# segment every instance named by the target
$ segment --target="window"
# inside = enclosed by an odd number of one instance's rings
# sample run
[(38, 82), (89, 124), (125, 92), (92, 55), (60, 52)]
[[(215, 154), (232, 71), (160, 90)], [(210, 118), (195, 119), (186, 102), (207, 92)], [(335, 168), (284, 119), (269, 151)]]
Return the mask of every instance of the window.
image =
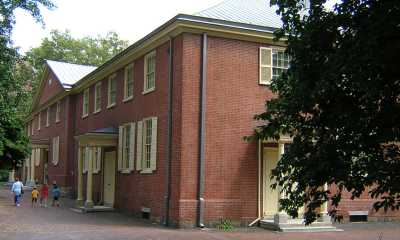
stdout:
[(59, 160), (59, 136), (55, 137), (54, 137), (52, 141), (52, 162), (55, 167), (58, 164)]
[(40, 130), (41, 128), (41, 112), (39, 112), (38, 117), (38, 125), (37, 130)]
[(133, 92), (134, 74), (134, 66), (135, 65), (131, 64), (126, 67), (125, 66), (124, 75), (124, 102), (133, 98)]
[(155, 88), (155, 77), (156, 57), (156, 51), (153, 51), (145, 56), (144, 69), (144, 92), (142, 93), (147, 93), (153, 91)]
[(56, 120), (54, 121), (59, 122), (60, 120), (60, 110), (61, 112), (60, 105), (60, 101), (58, 101), (56, 105)]
[(272, 78), (275, 79), (279, 77), (282, 73), (288, 69), (289, 65), (289, 56), (284, 50), (280, 50), (274, 49), (272, 51)]
[(82, 116), (83, 118), (88, 116), (89, 110), (89, 88), (87, 89), (85, 89), (83, 93), (82, 108)]
[(50, 125), (50, 107), (48, 107), (46, 113), (46, 127), (49, 127)]
[(133, 123), (128, 123), (121, 126), (120, 125), (119, 134), (119, 147), (118, 166), (119, 170), (128, 173), (132, 170), (133, 170), (134, 162), (134, 144), (135, 124)]
[(156, 163), (157, 141), (157, 117), (151, 117), (138, 122), (137, 151), (138, 160), (137, 161), (137, 169), (144, 173), (150, 173), (156, 170)]
[(110, 76), (108, 80), (108, 101), (107, 108), (109, 108), (115, 105), (116, 103), (116, 75), (114, 74)]
[(271, 83), (271, 79), (274, 79), (280, 76), (283, 72), (287, 70), (289, 66), (289, 56), (284, 50), (276, 49), (261, 47), (260, 50), (260, 70), (259, 83), (262, 84), (268, 85)]
[(99, 82), (95, 84), (95, 91), (94, 96), (95, 94), (94, 105), (95, 106), (94, 109), (95, 109), (94, 113), (100, 112), (101, 110), (101, 82)]
[(94, 159), (93, 168), (93, 173), (99, 173), (101, 169), (101, 164), (102, 154), (101, 147), (96, 147), (92, 148), (92, 149), (94, 153), (94, 157), (93, 161)]

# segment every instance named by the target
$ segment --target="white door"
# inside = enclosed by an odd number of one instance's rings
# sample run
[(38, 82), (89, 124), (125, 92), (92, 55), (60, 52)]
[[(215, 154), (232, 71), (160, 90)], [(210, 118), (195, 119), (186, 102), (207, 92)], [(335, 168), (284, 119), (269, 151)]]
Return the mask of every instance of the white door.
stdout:
[(104, 161), (104, 205), (112, 207), (114, 203), (115, 187), (115, 174), (116, 170), (115, 166), (116, 158), (116, 152), (114, 151), (112, 152), (105, 152)]
[(278, 213), (279, 207), (279, 190), (274, 190), (270, 187), (272, 183), (271, 178), (270, 180), (271, 174), (271, 170), (275, 168), (279, 157), (278, 148), (264, 148), (263, 153), (263, 190), (264, 188), (263, 195), (263, 209), (264, 217), (270, 217)]

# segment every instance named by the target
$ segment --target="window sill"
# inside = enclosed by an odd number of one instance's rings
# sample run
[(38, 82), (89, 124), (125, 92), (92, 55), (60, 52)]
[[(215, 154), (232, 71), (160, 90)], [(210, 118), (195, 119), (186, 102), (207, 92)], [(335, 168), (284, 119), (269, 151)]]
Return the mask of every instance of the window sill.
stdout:
[(114, 107), (115, 105), (116, 107), (116, 103), (114, 103), (109, 105), (108, 104), (107, 109), (110, 109)]
[(88, 114), (84, 114), (86, 115), (82, 115), (82, 119), (89, 117), (88, 116)]
[(155, 86), (154, 88), (148, 89), (143, 91), (142, 94), (145, 95), (154, 91), (155, 91)]
[(128, 169), (127, 169), (124, 169), (120, 170), (120, 173), (123, 174), (129, 174), (133, 171)]
[(155, 171), (154, 170), (148, 169), (143, 169), (145, 170), (141, 170), (140, 173), (143, 174), (151, 174)]
[(94, 110), (93, 114), (97, 114), (101, 112), (101, 109), (99, 109), (95, 111)]
[(129, 97), (122, 100), (124, 101), (121, 102), (125, 102), (124, 103), (129, 101), (133, 99), (133, 95)]

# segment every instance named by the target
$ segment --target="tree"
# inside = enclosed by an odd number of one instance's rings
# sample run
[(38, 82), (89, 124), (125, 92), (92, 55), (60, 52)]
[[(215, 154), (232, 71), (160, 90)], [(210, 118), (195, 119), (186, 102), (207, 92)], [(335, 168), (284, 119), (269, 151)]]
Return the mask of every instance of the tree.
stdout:
[[(271, 88), (277, 97), (266, 102), (266, 111), (255, 117), (264, 123), (255, 130), (254, 138), (261, 139), (272, 138), (277, 140), (282, 133), (293, 137), (293, 141), (288, 150), (281, 158), (272, 173), (275, 183), (273, 187), (281, 186), (285, 196), (280, 202), (281, 208), (294, 218), (301, 206), (305, 205), (306, 224), (315, 221), (317, 217), (316, 209), (328, 200), (332, 203), (330, 214), (337, 217), (336, 209), (340, 202), (343, 191), (349, 191), (353, 199), (359, 197), (365, 191), (375, 200), (374, 209), (398, 210), (400, 206), (400, 151), (399, 147), (400, 129), (400, 70), (398, 58), (400, 54), (400, 0), (343, 0), (331, 10), (324, 8), (325, 0), (312, 0), (308, 10), (298, 0), (271, 0), (271, 4), (276, 4), (283, 21), (283, 27), (276, 32), (276, 38), (287, 40), (287, 52), (291, 57), (289, 70), (280, 77), (272, 81)], [(324, 183), (338, 189), (334, 191), (324, 190)]]
[[(17, 71), (16, 71), (20, 78), (28, 81), (27, 85), (31, 86), (32, 90), (31, 92), (34, 93), (44, 72), (45, 60), (50, 60), (63, 61), (78, 64), (99, 66), (120, 52), (128, 46), (128, 42), (120, 39), (117, 33), (113, 32), (108, 32), (104, 37), (99, 35), (95, 37), (73, 38), (68, 30), (61, 32), (57, 30), (52, 30), (49, 37), (44, 38), (40, 46), (30, 49), (23, 58)], [(25, 106), (30, 106), (30, 103), (33, 96), (31, 95), (22, 111), (26, 113), (30, 109)]]
[(18, 114), (18, 108), (24, 95), (24, 87), (21, 82), (16, 80), (13, 73), (18, 57), (17, 51), (12, 46), (11, 35), (15, 22), (14, 10), (19, 9), (26, 10), (38, 22), (43, 23), (42, 17), (40, 13), (40, 5), (49, 9), (56, 7), (50, 0), (1, 0), (0, 3), (0, 167), (7, 168), (18, 166), (21, 162), (29, 153), (28, 140), (25, 135), (23, 122), (20, 114)]

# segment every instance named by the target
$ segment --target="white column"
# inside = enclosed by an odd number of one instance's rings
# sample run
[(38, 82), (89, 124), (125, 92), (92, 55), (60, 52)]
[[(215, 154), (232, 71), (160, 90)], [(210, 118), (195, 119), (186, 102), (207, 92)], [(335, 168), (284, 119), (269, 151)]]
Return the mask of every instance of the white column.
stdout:
[(8, 182), (10, 182), (10, 183), (15, 181), (15, 170), (14, 169), (10, 171), (9, 174), (9, 178)]
[[(321, 219), (324, 222), (331, 222), (331, 219), (329, 215), (328, 214), (328, 201), (322, 204), (320, 209)], [(328, 185), (326, 182), (324, 185), (324, 190), (327, 191), (328, 189)]]
[(93, 171), (93, 159), (94, 155), (93, 152), (94, 148), (93, 147), (89, 147), (88, 156), (87, 176), (87, 184), (86, 195), (87, 193), (86, 199), (85, 206), (89, 208), (93, 207), (92, 192), (93, 194), (93, 175), (92, 177)]
[[(278, 155), (279, 153), (278, 159), (280, 160), (283, 154), (284, 154), (285, 148), (285, 144), (283, 143), (279, 143), (278, 146)], [(280, 199), (285, 198), (285, 193), (280, 191), (282, 190), (280, 189), (279, 188), (280, 192)], [(280, 213), (284, 213), (284, 211), (280, 210)]]
[(34, 185), (35, 183), (35, 165), (36, 149), (33, 149), (32, 152), (30, 163), (30, 181), (29, 181), (31, 185)]
[(29, 182), (31, 177), (30, 178), (31, 172), (30, 167), (31, 169), (31, 162), (30, 164), (32, 156), (32, 154), (30, 157), (26, 159), (25, 168), (26, 166), (26, 180), (25, 184), (28, 185)]
[(77, 203), (78, 205), (82, 205), (83, 201), (83, 160), (85, 159), (82, 159), (82, 151), (84, 151), (84, 149), (80, 147), (78, 147), (78, 167), (77, 172), (78, 170), (77, 179)]

